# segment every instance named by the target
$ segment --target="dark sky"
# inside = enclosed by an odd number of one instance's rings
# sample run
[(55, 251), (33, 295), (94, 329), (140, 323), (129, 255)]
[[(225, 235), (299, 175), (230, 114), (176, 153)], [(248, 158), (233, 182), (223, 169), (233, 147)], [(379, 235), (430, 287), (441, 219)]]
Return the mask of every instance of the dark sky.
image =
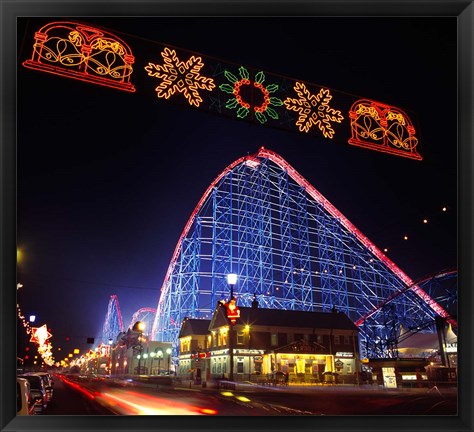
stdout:
[[(53, 19), (20, 19), (18, 38), (18, 131), (17, 154), (18, 246), (23, 253), (18, 278), (24, 285), (19, 300), (24, 313), (36, 313), (40, 325), (46, 322), (53, 332), (52, 347), (85, 348), (85, 337), (100, 335), (110, 295), (118, 295), (125, 326), (139, 307), (157, 307), (160, 288), (177, 241), (190, 214), (212, 180), (231, 162), (264, 146), (279, 153), (379, 248), (389, 247), (388, 256), (414, 280), (443, 269), (456, 266), (457, 145), (456, 140), (456, 18), (80, 18), (66, 18), (106, 28), (127, 42), (134, 51), (137, 93), (130, 93), (24, 68), (21, 63), (31, 57), (34, 32)], [(143, 67), (150, 61), (160, 62), (160, 51), (154, 40), (262, 70), (318, 84), (399, 107), (415, 115), (422, 162), (363, 149), (340, 142), (247, 123), (158, 99), (154, 92), (145, 92)]]

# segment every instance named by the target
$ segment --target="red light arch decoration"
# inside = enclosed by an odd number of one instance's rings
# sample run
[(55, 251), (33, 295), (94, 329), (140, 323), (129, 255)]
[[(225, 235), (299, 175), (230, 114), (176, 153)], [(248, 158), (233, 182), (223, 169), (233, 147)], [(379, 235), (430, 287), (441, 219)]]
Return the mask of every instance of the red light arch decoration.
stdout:
[(401, 109), (366, 99), (355, 101), (349, 112), (352, 136), (348, 141), (350, 144), (370, 149), (418, 160), (422, 159), (421, 155), (415, 150), (419, 140), (415, 137), (415, 129), (410, 119)]
[(89, 82), (130, 92), (135, 92), (135, 88), (129, 80), (133, 70), (132, 66), (135, 60), (128, 45), (111, 33), (92, 27), (72, 22), (53, 22), (42, 27), (35, 35), (32, 58), (22, 63), (25, 67), (70, 78)]

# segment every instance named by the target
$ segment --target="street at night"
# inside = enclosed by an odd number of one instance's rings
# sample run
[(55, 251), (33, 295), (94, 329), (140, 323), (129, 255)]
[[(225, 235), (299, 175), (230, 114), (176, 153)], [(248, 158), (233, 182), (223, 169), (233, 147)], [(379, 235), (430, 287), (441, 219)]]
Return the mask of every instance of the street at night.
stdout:
[(45, 415), (192, 415), (244, 415), (251, 416), (324, 415), (328, 416), (349, 415), (428, 415), (434, 412), (440, 415), (455, 415), (457, 411), (456, 390), (452, 388), (386, 390), (372, 386), (298, 386), (268, 387), (243, 384), (232, 390), (226, 389), (200, 388), (196, 386), (185, 387), (186, 383), (177, 383), (173, 389), (154, 385), (144, 385), (131, 380), (119, 385), (102, 380), (59, 376), (55, 381), (55, 402)]
[(41, 421), (66, 416), (109, 418), (158, 416), (208, 417), (323, 417), (406, 416), (448, 419), (460, 415), (462, 376), (459, 366), (471, 362), (461, 356), (462, 319), (458, 300), (460, 215), (458, 125), (459, 67), (459, 24), (455, 15), (431, 16), (274, 16), (90, 15), (78, 14), (24, 14), (16, 19), (15, 152), (7, 166), (15, 166), (15, 223), (8, 232), (15, 233), (14, 299), (17, 420), (36, 415)]

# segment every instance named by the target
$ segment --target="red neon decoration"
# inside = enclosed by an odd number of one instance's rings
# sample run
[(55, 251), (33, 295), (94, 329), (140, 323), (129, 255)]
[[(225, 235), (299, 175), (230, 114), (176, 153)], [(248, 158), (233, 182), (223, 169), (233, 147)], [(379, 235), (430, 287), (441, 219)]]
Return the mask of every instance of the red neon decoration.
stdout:
[(421, 160), (422, 158), (416, 150), (418, 140), (415, 136), (415, 129), (410, 119), (401, 109), (370, 100), (363, 99), (355, 102), (350, 109), (349, 113), (352, 135), (348, 142), (350, 144), (382, 152), (414, 159)]
[(131, 92), (136, 92), (129, 80), (133, 71), (132, 66), (134, 58), (128, 45), (111, 33), (77, 23), (60, 21), (47, 24), (35, 33), (35, 42), (33, 46), (32, 58), (22, 63), (25, 67), (75, 79)]
[(232, 325), (235, 325), (236, 321), (236, 319), (240, 317), (240, 311), (236, 303), (236, 300), (234, 296), (228, 303), (224, 303), (227, 310), (227, 317), (230, 321)]

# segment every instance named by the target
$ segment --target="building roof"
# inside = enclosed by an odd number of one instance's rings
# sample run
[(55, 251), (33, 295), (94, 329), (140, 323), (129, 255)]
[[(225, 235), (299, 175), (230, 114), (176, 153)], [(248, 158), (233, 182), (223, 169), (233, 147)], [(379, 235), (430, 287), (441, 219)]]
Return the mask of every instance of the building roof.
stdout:
[[(347, 330), (358, 331), (357, 327), (343, 312), (318, 312), (272, 309), (244, 307), (239, 307), (240, 311), (240, 318), (236, 320), (236, 324), (245, 325), (245, 324), (262, 326), (277, 327), (312, 328)], [(216, 320), (214, 326), (222, 325), (221, 320)], [(225, 314), (225, 308), (220, 308)]]
[[(409, 354), (414, 354), (421, 353), (425, 351), (439, 350), (439, 341), (437, 333), (424, 333), (406, 330), (403, 326), (401, 326), (399, 340), (397, 347), (400, 353)], [(450, 324), (446, 332), (446, 343), (450, 344), (457, 343), (457, 337), (453, 330)]]
[(195, 319), (185, 318), (180, 329), (179, 338), (190, 335), (207, 335), (209, 332), (209, 326), (212, 320), (199, 319)]

